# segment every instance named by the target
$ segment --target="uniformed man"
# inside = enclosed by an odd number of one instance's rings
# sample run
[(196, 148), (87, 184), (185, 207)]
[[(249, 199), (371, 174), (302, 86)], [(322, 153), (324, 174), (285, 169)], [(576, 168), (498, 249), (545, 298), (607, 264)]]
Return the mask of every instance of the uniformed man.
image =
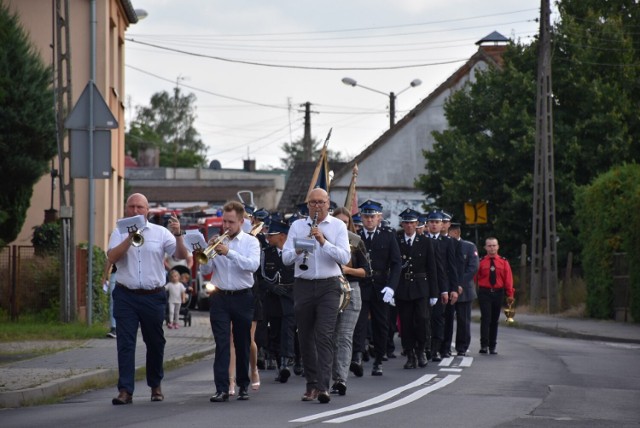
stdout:
[(278, 367), (277, 382), (286, 383), (290, 376), (289, 365), (289, 360), (295, 357), (294, 347), (295, 323), (293, 305), (293, 295), (294, 267), (283, 265), (281, 255), (283, 246), (286, 240), (290, 225), (277, 221), (272, 221), (267, 236), (268, 246), (262, 250), (261, 264), (258, 273), (258, 278), (260, 285), (265, 291), (265, 305), (269, 330), (269, 354), (275, 357)]
[(352, 216), (353, 223), (355, 228), (355, 232), (357, 233), (362, 229), (363, 225), (360, 213), (357, 213)]
[(454, 243), (451, 239), (441, 234), (443, 216), (441, 211), (437, 210), (433, 210), (429, 212), (427, 219), (427, 230), (428, 236), (436, 241), (436, 250), (439, 254), (438, 262), (442, 265), (439, 272), (442, 276), (439, 280), (440, 299), (433, 307), (431, 319), (431, 361), (438, 362), (442, 360), (442, 345), (444, 341), (444, 315), (445, 307), (449, 304), (455, 304), (458, 297), (458, 283), (457, 276), (458, 268), (456, 263)]
[(400, 214), (402, 231), (397, 234), (402, 261), (402, 270), (396, 291), (394, 296), (400, 318), (402, 347), (407, 358), (404, 368), (409, 369), (427, 366), (427, 358), (425, 352), (425, 347), (427, 343), (427, 325), (430, 319), (431, 304), (435, 304), (439, 297), (436, 255), (434, 248), (434, 241), (416, 233), (419, 212), (408, 208)]
[(471, 310), (473, 301), (476, 297), (475, 286), (473, 278), (478, 269), (479, 263), (478, 252), (476, 246), (472, 242), (461, 239), (461, 229), (459, 223), (451, 223), (449, 230), (449, 236), (453, 239), (461, 242), (462, 253), (464, 262), (459, 273), (461, 287), (458, 299), (455, 305), (456, 321), (456, 333), (455, 348), (458, 356), (463, 356), (467, 355), (471, 339)]
[(365, 241), (372, 267), (372, 276), (361, 281), (362, 307), (354, 334), (354, 359), (351, 365), (352, 370), (356, 376), (362, 376), (362, 355), (364, 351), (367, 326), (367, 321), (370, 314), (374, 349), (374, 360), (372, 372), (372, 376), (381, 376), (383, 356), (385, 355), (388, 332), (388, 320), (389, 306), (393, 301), (394, 291), (397, 286), (401, 268), (400, 254), (395, 232), (391, 229), (380, 227), (380, 223), (382, 219), (382, 205), (374, 201), (368, 200), (359, 206), (364, 227), (360, 232), (361, 238)]

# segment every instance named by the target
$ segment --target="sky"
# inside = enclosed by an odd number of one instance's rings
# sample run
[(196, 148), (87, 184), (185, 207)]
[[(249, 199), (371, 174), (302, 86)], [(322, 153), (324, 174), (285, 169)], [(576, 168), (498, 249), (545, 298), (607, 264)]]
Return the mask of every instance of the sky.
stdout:
[[(134, 120), (136, 107), (149, 105), (153, 93), (166, 91), (172, 94), (175, 87), (197, 96), (195, 126), (207, 148), (207, 162), (218, 160), (224, 168), (242, 169), (244, 159), (254, 159), (258, 169), (281, 167), (282, 144), (300, 140), (304, 133), (304, 103), (311, 102), (311, 136), (320, 142), (332, 131), (328, 147), (350, 160), (372, 143), (389, 128), (389, 92), (396, 92), (396, 122), (443, 82), (477, 51), (476, 41), (495, 31), (527, 45), (537, 33), (540, 0), (326, 0), (320, 1), (298, 0), (131, 0), (135, 9), (144, 9), (149, 15), (127, 29), (125, 47), (126, 121)], [(359, 84), (355, 87), (341, 83), (344, 77), (355, 79)], [(414, 79), (422, 80), (421, 86), (409, 86)]]

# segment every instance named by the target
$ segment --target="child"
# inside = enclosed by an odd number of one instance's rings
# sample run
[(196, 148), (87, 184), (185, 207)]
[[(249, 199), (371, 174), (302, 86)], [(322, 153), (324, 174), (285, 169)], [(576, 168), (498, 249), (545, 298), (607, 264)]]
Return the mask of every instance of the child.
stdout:
[(178, 323), (180, 307), (182, 303), (186, 301), (186, 290), (184, 286), (180, 281), (180, 273), (176, 270), (171, 270), (169, 274), (169, 281), (165, 286), (168, 292), (168, 303), (169, 311), (168, 328), (179, 329)]

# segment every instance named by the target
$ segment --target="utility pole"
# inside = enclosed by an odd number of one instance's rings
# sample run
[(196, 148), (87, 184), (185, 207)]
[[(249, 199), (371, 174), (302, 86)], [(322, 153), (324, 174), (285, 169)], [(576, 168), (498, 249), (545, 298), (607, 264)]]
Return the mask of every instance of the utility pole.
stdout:
[(300, 106), (304, 106), (304, 134), (302, 143), (303, 147), (303, 154), (302, 161), (307, 162), (312, 161), (313, 151), (313, 142), (311, 136), (311, 122), (310, 117), (311, 111), (310, 109), (311, 105), (310, 101), (305, 103)]
[(548, 313), (555, 313), (559, 309), (558, 301), (556, 233), (555, 190), (554, 167), (553, 124), (552, 109), (553, 105), (551, 59), (550, 30), (550, 9), (549, 0), (541, 0), (541, 9), (537, 80), (536, 117), (536, 138), (534, 164), (532, 231), (531, 266), (531, 277), (530, 288), (531, 306), (535, 308), (540, 306), (543, 290), (546, 295), (546, 308)]
[(73, 219), (74, 193), (73, 179), (65, 166), (70, 164), (70, 151), (65, 143), (65, 115), (72, 107), (70, 42), (68, 21), (70, 16), (68, 0), (55, 0), (55, 76), (54, 83), (56, 98), (56, 136), (58, 148), (58, 163), (61, 230), (61, 259), (60, 312), (61, 321), (68, 322), (75, 320), (77, 297), (76, 293), (74, 224)]

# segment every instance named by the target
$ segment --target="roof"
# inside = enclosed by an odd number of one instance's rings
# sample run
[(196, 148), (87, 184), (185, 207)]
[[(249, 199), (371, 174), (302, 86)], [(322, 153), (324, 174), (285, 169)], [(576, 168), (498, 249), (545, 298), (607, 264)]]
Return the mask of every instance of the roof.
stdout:
[(386, 131), (377, 139), (353, 159), (338, 170), (335, 171), (335, 180), (346, 175), (350, 176), (354, 164), (359, 164), (408, 124), (415, 116), (419, 115), (422, 111), (427, 109), (430, 105), (439, 95), (455, 86), (460, 80), (464, 78), (477, 63), (484, 62), (497, 67), (501, 67), (503, 63), (502, 55), (506, 49), (506, 45), (490, 45), (492, 46), (481, 45), (476, 53), (444, 82), (433, 91), (391, 128)]
[[(165, 187), (149, 186), (142, 185), (138, 186), (131, 186), (131, 192), (141, 193), (146, 196), (150, 204), (162, 204), (180, 202), (191, 202), (200, 201), (215, 204), (221, 204), (229, 201), (238, 199), (237, 192), (246, 189), (245, 185), (240, 184), (235, 186), (226, 184), (221, 186), (211, 187), (200, 186), (196, 187), (190, 186), (177, 186), (169, 188)], [(253, 192), (258, 192), (262, 190), (270, 190), (274, 187), (267, 182), (263, 186), (257, 185), (252, 186)]]
[(125, 11), (128, 21), (132, 24), (134, 24), (138, 22), (138, 17), (136, 12), (130, 0), (120, 0), (121, 3)]
[[(318, 161), (306, 161), (308, 162), (297, 161), (294, 165), (288, 179), (284, 190), (277, 207), (278, 211), (286, 213), (294, 212), (298, 203), (303, 202), (306, 197), (309, 187), (317, 162)], [(343, 168), (346, 162), (329, 162), (329, 169), (335, 171)]]

